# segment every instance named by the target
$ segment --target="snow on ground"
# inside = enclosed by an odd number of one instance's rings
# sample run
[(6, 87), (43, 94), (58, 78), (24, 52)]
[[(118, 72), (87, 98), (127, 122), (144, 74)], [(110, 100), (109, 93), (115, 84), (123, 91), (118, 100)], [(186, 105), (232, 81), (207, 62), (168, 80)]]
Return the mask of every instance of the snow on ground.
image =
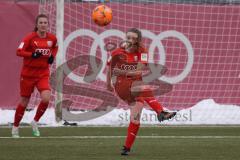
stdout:
[[(174, 118), (168, 121), (161, 122), (163, 124), (176, 125), (182, 125), (187, 124), (185, 125), (200, 124), (240, 124), (240, 106), (232, 105), (223, 105), (215, 103), (213, 99), (207, 99), (209, 100), (204, 100), (198, 103), (192, 107), (187, 109), (180, 110)], [(105, 125), (118, 126), (127, 125), (129, 122), (129, 110), (119, 109), (115, 109), (110, 112), (97, 118), (86, 121), (80, 121), (76, 123), (79, 125)], [(43, 125), (50, 126), (62, 126), (63, 122), (57, 123), (55, 120), (55, 113), (53, 108), (49, 108), (41, 119), (39, 123)], [(148, 110), (144, 109), (142, 113), (141, 120), (141, 124), (160, 124), (157, 120), (155, 112)], [(13, 122), (15, 110), (0, 110), (0, 125), (9, 125)], [(30, 123), (35, 115), (36, 109), (30, 111), (26, 111), (22, 121), (22, 123)], [(74, 112), (74, 114), (82, 114), (80, 113)]]

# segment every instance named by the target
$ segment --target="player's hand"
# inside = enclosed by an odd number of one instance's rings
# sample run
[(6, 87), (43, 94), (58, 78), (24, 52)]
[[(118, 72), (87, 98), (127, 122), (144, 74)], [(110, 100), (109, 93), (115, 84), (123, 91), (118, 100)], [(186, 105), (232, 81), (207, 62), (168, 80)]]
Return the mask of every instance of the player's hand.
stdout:
[(42, 53), (38, 51), (32, 53), (32, 58), (36, 59), (42, 56)]
[(119, 46), (121, 47), (119, 48), (126, 49), (127, 49), (131, 47), (132, 45), (132, 43), (128, 41), (123, 41), (121, 42), (120, 42)]
[(48, 59), (48, 64), (53, 64), (54, 60), (54, 56), (52, 54)]

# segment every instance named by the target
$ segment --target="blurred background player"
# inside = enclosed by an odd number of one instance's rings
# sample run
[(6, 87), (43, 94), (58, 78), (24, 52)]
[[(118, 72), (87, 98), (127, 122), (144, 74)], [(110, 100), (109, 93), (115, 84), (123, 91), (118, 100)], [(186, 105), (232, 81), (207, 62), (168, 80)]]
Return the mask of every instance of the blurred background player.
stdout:
[[(148, 59), (148, 54), (146, 50), (141, 43), (142, 35), (140, 31), (135, 28), (131, 28), (126, 33), (126, 41), (120, 45), (121, 47), (113, 51), (111, 55), (111, 59), (107, 62), (109, 67), (107, 77), (107, 86), (108, 90), (113, 91), (114, 89), (120, 98), (127, 102), (130, 107), (130, 123), (128, 129), (126, 140), (122, 150), (121, 155), (128, 155), (132, 146), (134, 142), (140, 126), (140, 119), (142, 110), (145, 102), (157, 113), (157, 117), (159, 121), (167, 120), (171, 118), (176, 115), (176, 112), (171, 112), (163, 111), (163, 108), (153, 95), (151, 90), (146, 92), (140, 90), (138, 93), (132, 91), (133, 83), (140, 80), (141, 82), (144, 70), (144, 66), (147, 65)], [(113, 79), (115, 75), (115, 80)]]
[(20, 91), (21, 99), (16, 109), (12, 131), (12, 137), (19, 137), (19, 124), (24, 114), (26, 108), (29, 102), (31, 95), (36, 87), (40, 93), (41, 101), (38, 107), (34, 118), (31, 124), (33, 131), (33, 136), (40, 136), (40, 133), (38, 129), (37, 123), (47, 109), (49, 102), (51, 93), (50, 89), (49, 80), (50, 71), (49, 70), (49, 64), (52, 64), (57, 53), (58, 48), (57, 45), (57, 40), (56, 36), (48, 32), (49, 20), (47, 16), (43, 14), (39, 14), (36, 18), (34, 31), (28, 34), (23, 40), (20, 44), (17, 50), (17, 56), (23, 57), (23, 65), (21, 73), (20, 84)]

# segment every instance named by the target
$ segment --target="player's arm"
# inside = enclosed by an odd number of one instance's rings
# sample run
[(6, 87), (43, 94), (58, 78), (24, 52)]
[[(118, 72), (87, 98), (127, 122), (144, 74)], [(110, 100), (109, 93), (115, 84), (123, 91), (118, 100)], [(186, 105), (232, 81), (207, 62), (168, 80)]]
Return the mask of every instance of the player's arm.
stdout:
[(48, 59), (48, 63), (51, 64), (53, 63), (55, 58), (58, 51), (58, 46), (56, 37), (55, 36), (54, 44), (52, 48), (52, 51), (50, 57)]
[(112, 79), (111, 69), (112, 68), (108, 67), (107, 76), (107, 88), (109, 91), (113, 91), (114, 90), (113, 87), (111, 77)]
[(26, 51), (26, 49), (29, 45), (29, 42), (26, 38), (25, 40), (21, 42), (17, 50), (17, 53), (16, 51), (17, 56), (24, 57), (32, 57), (32, 52)]
[[(122, 70), (118, 68), (114, 68), (113, 71), (113, 75), (117, 76), (122, 75), (126, 76), (127, 75), (132, 71)], [(134, 74), (134, 73), (133, 72), (133, 74)]]
[(132, 77), (142, 75), (143, 72), (141, 64), (138, 64), (137, 67), (138, 68), (134, 71), (126, 71), (125, 75), (128, 76), (134, 76)]
[(58, 49), (57, 39), (56, 38), (53, 46), (52, 53), (52, 54), (55, 59)]
[(16, 55), (21, 57), (30, 58), (30, 57), (34, 58), (38, 58), (42, 56), (42, 53), (38, 52), (39, 51), (33, 52), (27, 51), (28, 46), (29, 47), (31, 39), (28, 37), (26, 37), (20, 44), (17, 50)]
[(141, 70), (131, 71), (126, 70), (122, 70), (118, 68), (114, 68), (113, 70), (113, 74), (117, 76), (121, 75), (128, 76), (134, 76), (138, 75), (142, 73)]
[(114, 89), (113, 90), (112, 79), (112, 70), (111, 66), (112, 68), (111, 64), (111, 60), (112, 59), (108, 60), (107, 65), (108, 66), (107, 69), (107, 78), (106, 82), (107, 84), (107, 88), (109, 91), (113, 91)]

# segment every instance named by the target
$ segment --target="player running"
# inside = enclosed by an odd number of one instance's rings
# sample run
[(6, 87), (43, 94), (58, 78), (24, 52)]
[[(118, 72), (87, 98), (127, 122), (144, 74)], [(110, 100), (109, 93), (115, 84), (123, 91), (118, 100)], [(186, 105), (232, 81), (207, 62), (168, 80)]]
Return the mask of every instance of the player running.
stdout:
[(51, 92), (50, 90), (49, 79), (50, 74), (49, 67), (54, 61), (58, 49), (57, 44), (57, 40), (56, 36), (48, 32), (49, 20), (47, 16), (43, 14), (39, 14), (36, 18), (34, 31), (27, 35), (20, 44), (17, 50), (17, 56), (23, 57), (23, 65), (21, 73), (20, 82), (20, 91), (21, 99), (16, 109), (12, 131), (12, 137), (19, 138), (19, 124), (24, 114), (26, 108), (29, 102), (31, 95), (36, 87), (40, 93), (41, 101), (38, 107), (34, 118), (31, 124), (33, 131), (33, 136), (40, 136), (40, 132), (39, 132), (37, 123), (47, 109), (49, 103)]
[[(168, 112), (163, 110), (163, 108), (153, 95), (152, 90), (135, 92), (133, 90), (133, 86), (135, 82), (142, 82), (142, 75), (144, 66), (148, 63), (148, 54), (146, 50), (142, 47), (141, 42), (142, 36), (140, 31), (135, 28), (131, 28), (126, 33), (126, 42), (121, 44), (121, 47), (113, 51), (111, 55), (111, 59), (107, 62), (109, 67), (107, 77), (107, 88), (111, 91), (115, 90), (115, 91), (121, 99), (128, 103), (130, 107), (130, 123), (128, 127), (127, 135), (125, 143), (122, 150), (121, 155), (128, 155), (132, 146), (134, 142), (140, 126), (140, 119), (142, 110), (145, 102), (157, 113), (157, 117), (160, 122), (166, 120), (170, 119), (176, 115), (176, 112)], [(114, 77), (115, 75), (115, 81)]]

